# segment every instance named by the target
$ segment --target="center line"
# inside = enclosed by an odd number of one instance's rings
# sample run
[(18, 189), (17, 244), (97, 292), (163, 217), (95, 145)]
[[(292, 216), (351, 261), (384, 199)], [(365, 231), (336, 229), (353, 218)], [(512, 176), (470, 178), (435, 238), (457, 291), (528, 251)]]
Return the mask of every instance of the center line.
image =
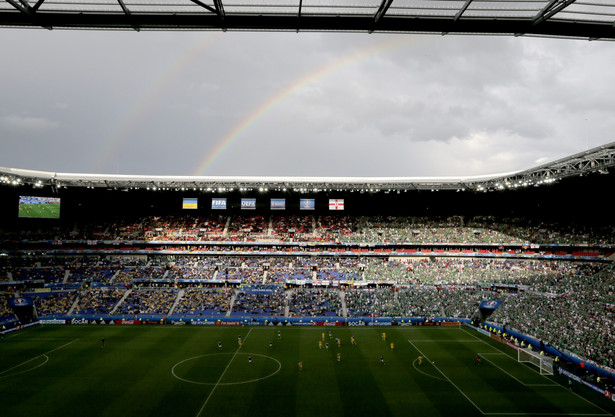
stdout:
[[(200, 416), (216, 388), (220, 383), (229, 367), (232, 362), (243, 345), (243, 342), (237, 349), (221, 375), (212, 389), (209, 394), (196, 416), (196, 417)], [(243, 340), (245, 341), (249, 335), (252, 329), (251, 327), (249, 331), (249, 332)]]

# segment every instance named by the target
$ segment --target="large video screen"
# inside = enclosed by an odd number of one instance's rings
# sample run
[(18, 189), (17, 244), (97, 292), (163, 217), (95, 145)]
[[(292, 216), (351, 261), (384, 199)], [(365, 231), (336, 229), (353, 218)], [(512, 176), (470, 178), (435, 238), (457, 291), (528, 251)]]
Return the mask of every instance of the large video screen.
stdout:
[(21, 196), (19, 196), (18, 217), (23, 218), (43, 218), (56, 219), (60, 218), (60, 198), (51, 197)]

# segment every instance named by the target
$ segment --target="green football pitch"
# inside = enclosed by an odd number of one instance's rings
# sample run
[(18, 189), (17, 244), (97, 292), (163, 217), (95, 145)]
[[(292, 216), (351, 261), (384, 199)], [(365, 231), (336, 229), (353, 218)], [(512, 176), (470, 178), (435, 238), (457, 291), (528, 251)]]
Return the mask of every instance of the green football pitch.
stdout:
[[(385, 327), (234, 327), (86, 325), (60, 326), (45, 325), (12, 333), (0, 340), (0, 416), (153, 416), (194, 417), (217, 416), (517, 416), (613, 416), (615, 403), (575, 384), (571, 392), (566, 385), (567, 379), (540, 375), (537, 369), (517, 362), (514, 350), (467, 328)], [(484, 358), (480, 365), (475, 362), (476, 353)], [(418, 356), (425, 358), (419, 366)], [(350, 344), (354, 335), (357, 345)]]

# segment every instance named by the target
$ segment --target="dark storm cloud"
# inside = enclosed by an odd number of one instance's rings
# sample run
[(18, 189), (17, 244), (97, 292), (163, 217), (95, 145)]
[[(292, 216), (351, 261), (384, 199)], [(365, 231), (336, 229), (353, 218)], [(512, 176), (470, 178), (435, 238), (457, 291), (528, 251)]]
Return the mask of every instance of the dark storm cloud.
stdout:
[(518, 170), (611, 141), (615, 124), (612, 100), (615, 84), (611, 70), (615, 52), (608, 43), (525, 38), (338, 34), (240, 33), (155, 33), (10, 30), (21, 42), (10, 42), (6, 36), (0, 40), (6, 58), (1, 77), (0, 124), (2, 166), (70, 172), (97, 172), (183, 175), (192, 173), (220, 149), (205, 173), (215, 175), (475, 175)]

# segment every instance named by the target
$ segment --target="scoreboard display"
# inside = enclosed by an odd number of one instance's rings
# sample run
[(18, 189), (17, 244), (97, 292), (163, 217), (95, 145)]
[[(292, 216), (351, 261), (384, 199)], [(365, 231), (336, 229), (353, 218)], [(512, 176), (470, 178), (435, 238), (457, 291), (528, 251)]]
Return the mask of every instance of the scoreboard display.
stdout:
[(19, 197), (18, 212), (18, 217), (23, 218), (43, 218), (56, 219), (60, 218), (60, 208), (61, 202), (60, 198), (52, 197), (22, 196)]

